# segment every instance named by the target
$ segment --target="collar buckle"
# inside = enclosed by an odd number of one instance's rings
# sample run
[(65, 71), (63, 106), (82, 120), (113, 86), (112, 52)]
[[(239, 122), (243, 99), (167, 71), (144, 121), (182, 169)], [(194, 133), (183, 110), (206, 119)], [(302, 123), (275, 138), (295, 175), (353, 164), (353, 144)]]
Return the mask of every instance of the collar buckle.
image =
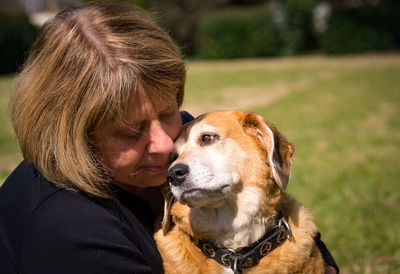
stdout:
[(287, 236), (286, 236), (289, 241), (291, 241), (293, 237), (291, 228), (290, 227), (285, 217), (283, 216), (282, 216), (279, 221), (278, 225), (280, 226), (278, 227), (282, 227), (282, 225), (287, 232)]
[(240, 274), (241, 272), (238, 267), (239, 259), (240, 256), (235, 254), (234, 256), (234, 260), (232, 269), (234, 273), (235, 274)]

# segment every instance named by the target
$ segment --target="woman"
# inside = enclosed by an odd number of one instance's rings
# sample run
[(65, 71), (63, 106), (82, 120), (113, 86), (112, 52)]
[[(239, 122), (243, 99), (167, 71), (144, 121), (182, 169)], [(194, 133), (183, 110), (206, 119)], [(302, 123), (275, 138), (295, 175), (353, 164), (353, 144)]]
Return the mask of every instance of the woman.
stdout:
[(185, 113), (181, 116), (178, 109), (182, 102), (185, 82), (185, 66), (176, 47), (168, 35), (164, 32), (142, 11), (129, 5), (117, 3), (94, 3), (61, 11), (54, 19), (44, 25), (16, 83), (16, 87), (10, 103), (12, 121), (24, 160), (10, 176), (0, 190), (0, 270), (6, 273), (162, 273), (162, 262), (152, 237), (154, 220), (161, 203), (158, 187), (164, 182), (170, 151), (184, 121), (192, 117)]
[(168, 35), (140, 10), (125, 4), (96, 3), (76, 8), (72, 8), (61, 12), (43, 27), (17, 82), (11, 102), (12, 122), (25, 160), (12, 174), (1, 189), (0, 199), (1, 207), (0, 256), (2, 273), (105, 273), (162, 272), (162, 262), (152, 239), (153, 213), (147, 200), (152, 201), (151, 207), (156, 208), (161, 198), (150, 189), (143, 191), (143, 187), (158, 186), (163, 183), (173, 142), (181, 128), (181, 117), (178, 108), (182, 102), (185, 78), (185, 66), (176, 47)]

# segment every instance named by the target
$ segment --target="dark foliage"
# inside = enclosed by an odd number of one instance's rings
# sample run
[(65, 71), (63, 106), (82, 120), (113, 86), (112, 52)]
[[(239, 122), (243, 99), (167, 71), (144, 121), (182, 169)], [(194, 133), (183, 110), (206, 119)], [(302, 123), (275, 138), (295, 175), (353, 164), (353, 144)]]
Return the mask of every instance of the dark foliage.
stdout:
[(285, 19), (282, 31), (282, 36), (284, 40), (284, 45), (282, 51), (282, 55), (293, 55), (317, 49), (317, 40), (313, 30), (312, 14), (314, 9), (318, 2), (318, 0), (281, 0), (283, 12)]
[(282, 44), (282, 39), (276, 26), (272, 20), (267, 8), (255, 10), (251, 9), (231, 10), (217, 13), (204, 18), (200, 23), (198, 35), (198, 53), (199, 57), (208, 58), (225, 58), (246, 57), (269, 56), (279, 55)]
[(0, 11), (0, 61), (0, 74), (12, 73), (16, 72), (26, 59), (29, 49), (37, 35), (37, 28), (30, 23), (28, 18), (25, 14), (17, 12), (12, 12)]
[(36, 38), (37, 30), (29, 21), (28, 17), (24, 13), (0, 11), (0, 61), (0, 74), (11, 73), (15, 73), (24, 62), (30, 47), (35, 39)]
[(399, 47), (400, 37), (399, 23), (400, 13), (400, 4), (382, 5), (378, 7), (363, 7), (347, 10), (336, 11), (329, 20), (328, 29), (320, 36), (321, 46), (325, 52), (333, 54), (360, 53), (370, 51), (378, 51), (387, 50)]

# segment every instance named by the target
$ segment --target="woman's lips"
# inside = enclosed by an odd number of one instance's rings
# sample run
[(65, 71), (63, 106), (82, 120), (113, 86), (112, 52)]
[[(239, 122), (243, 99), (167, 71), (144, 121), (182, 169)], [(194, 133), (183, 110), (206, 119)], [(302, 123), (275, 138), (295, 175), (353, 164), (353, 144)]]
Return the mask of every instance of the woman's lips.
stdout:
[(166, 164), (162, 165), (148, 165), (140, 167), (144, 170), (144, 171), (152, 173), (162, 173), (162, 172), (166, 173), (168, 166), (169, 168), (169, 163), (167, 162)]

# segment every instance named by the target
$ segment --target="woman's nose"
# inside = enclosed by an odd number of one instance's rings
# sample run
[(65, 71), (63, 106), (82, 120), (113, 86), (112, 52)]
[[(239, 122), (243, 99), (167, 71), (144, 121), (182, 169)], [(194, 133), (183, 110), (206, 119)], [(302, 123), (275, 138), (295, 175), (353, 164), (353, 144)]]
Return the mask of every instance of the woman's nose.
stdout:
[(149, 130), (149, 142), (147, 146), (147, 149), (149, 153), (156, 154), (168, 154), (172, 151), (173, 147), (173, 141), (166, 130), (165, 130), (160, 122), (161, 121), (156, 120), (151, 122)]

